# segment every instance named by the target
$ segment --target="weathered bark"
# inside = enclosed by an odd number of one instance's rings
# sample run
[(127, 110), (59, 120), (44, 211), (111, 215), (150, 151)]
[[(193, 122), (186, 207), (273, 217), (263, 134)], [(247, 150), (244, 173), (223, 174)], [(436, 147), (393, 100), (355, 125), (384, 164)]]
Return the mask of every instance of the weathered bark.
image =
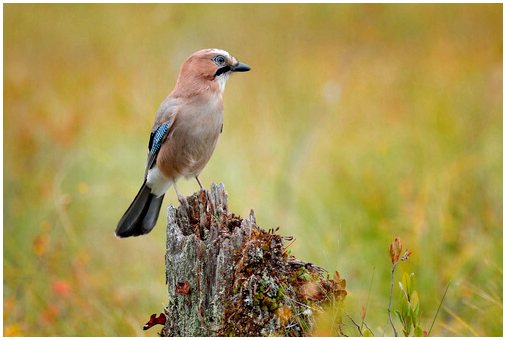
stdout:
[(186, 199), (190, 210), (189, 214), (185, 213), (185, 209), (181, 206), (177, 209), (171, 206), (168, 208), (167, 228), (166, 277), (169, 297), (168, 314), (167, 322), (164, 330), (166, 335), (175, 336), (207, 336), (214, 335), (222, 326), (224, 302), (227, 289), (233, 280), (233, 250), (240, 249), (245, 234), (249, 233), (251, 224), (255, 220), (245, 220), (240, 228), (234, 228), (230, 230), (227, 226), (231, 220), (236, 221), (228, 216), (227, 195), (223, 185), (212, 185), (210, 192), (202, 191)]
[[(223, 184), (217, 185), (213, 184), (210, 191), (203, 190), (187, 198), (185, 208), (168, 207), (167, 225), (166, 277), (169, 301), (165, 311), (167, 320), (161, 334), (167, 336), (263, 335), (306, 335), (311, 322), (310, 311), (304, 316), (305, 328), (295, 323), (295, 312), (302, 315), (306, 307), (324, 302), (331, 296), (341, 299), (345, 296), (345, 282), (337, 276), (336, 281), (323, 278), (321, 270), (317, 267), (297, 260), (287, 255), (283, 243), (283, 238), (272, 231), (267, 232), (256, 226), (253, 210), (248, 218), (242, 219), (228, 212), (227, 195)], [(282, 272), (284, 277), (278, 277)]]

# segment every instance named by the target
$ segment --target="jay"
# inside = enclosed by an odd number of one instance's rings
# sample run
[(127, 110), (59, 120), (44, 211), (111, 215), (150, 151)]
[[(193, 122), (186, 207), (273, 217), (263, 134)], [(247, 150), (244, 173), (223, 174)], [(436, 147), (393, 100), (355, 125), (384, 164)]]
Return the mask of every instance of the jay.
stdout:
[(184, 201), (176, 186), (176, 182), (180, 177), (195, 178), (202, 189), (198, 176), (211, 157), (223, 127), (223, 102), (222, 97), (227, 80), (232, 73), (250, 71), (250, 66), (239, 62), (226, 51), (216, 49), (204, 49), (194, 53), (182, 64), (174, 89), (161, 104), (157, 112), (149, 140), (147, 161), (143, 183), (135, 198), (120, 220), (115, 231), (116, 236), (121, 237), (139, 236), (150, 232), (156, 224), (165, 193), (172, 184), (180, 202)]

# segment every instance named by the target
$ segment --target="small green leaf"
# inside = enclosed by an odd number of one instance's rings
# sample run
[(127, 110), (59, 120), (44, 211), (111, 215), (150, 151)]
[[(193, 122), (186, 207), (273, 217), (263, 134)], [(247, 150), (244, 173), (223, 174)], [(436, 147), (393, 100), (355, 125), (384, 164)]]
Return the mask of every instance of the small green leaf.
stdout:
[(410, 282), (409, 287), (409, 288), (408, 292), (410, 296), (412, 295), (414, 288), (414, 275), (416, 274), (412, 273), (408, 276), (410, 277), (409, 284)]
[(410, 301), (413, 307), (415, 308), (419, 306), (419, 298), (418, 294), (416, 290), (414, 290), (411, 295), (411, 299)]
[(410, 315), (406, 320), (406, 322), (405, 329), (408, 335), (410, 334), (412, 326), (412, 319)]
[(369, 329), (365, 329), (363, 332), (363, 336), (366, 337), (372, 337), (373, 335)]
[(418, 337), (422, 337), (424, 336), (423, 331), (423, 330), (420, 326), (416, 326), (414, 330), (414, 336)]
[(403, 318), (400, 311), (399, 310), (395, 310), (394, 312), (395, 316), (396, 314), (400, 322), (404, 324)]
[(403, 284), (400, 280), (399, 282), (399, 286), (402, 292), (404, 297), (407, 297), (407, 292), (404, 288)]
[(420, 310), (419, 297), (417, 291), (415, 290), (412, 295), (411, 298), (411, 305), (412, 313), (414, 320), (414, 324), (418, 324), (418, 320), (420, 315)]
[(402, 278), (402, 284), (405, 290), (407, 296), (409, 301), (412, 291), (412, 282), (411, 277), (408, 273), (404, 272)]
[(409, 302), (405, 299), (404, 298), (401, 302), (401, 313), (405, 319), (406, 318), (410, 315), (410, 309)]
[(399, 282), (399, 287), (401, 290), (402, 294), (402, 298), (408, 300), (409, 300), (409, 297), (408, 292), (405, 285), (400, 281)]

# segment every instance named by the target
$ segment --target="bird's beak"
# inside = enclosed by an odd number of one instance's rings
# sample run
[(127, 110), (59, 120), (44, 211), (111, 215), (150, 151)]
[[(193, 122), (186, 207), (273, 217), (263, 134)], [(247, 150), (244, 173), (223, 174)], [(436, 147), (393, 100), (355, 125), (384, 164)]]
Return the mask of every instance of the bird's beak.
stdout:
[(238, 63), (234, 65), (232, 65), (230, 66), (230, 70), (233, 72), (246, 72), (250, 70), (251, 68), (247, 65), (243, 63)]

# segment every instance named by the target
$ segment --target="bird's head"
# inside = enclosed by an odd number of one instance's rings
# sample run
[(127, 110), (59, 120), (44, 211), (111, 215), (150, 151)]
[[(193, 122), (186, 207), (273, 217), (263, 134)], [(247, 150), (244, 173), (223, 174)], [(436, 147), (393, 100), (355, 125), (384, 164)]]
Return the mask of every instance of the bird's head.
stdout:
[(222, 93), (225, 87), (226, 82), (231, 73), (238, 72), (245, 72), (250, 70), (249, 66), (240, 62), (226, 51), (218, 49), (204, 49), (194, 53), (185, 61), (181, 67), (180, 73), (177, 82), (175, 91), (180, 92), (185, 92), (195, 94), (195, 92), (199, 93), (205, 91), (218, 91)]

